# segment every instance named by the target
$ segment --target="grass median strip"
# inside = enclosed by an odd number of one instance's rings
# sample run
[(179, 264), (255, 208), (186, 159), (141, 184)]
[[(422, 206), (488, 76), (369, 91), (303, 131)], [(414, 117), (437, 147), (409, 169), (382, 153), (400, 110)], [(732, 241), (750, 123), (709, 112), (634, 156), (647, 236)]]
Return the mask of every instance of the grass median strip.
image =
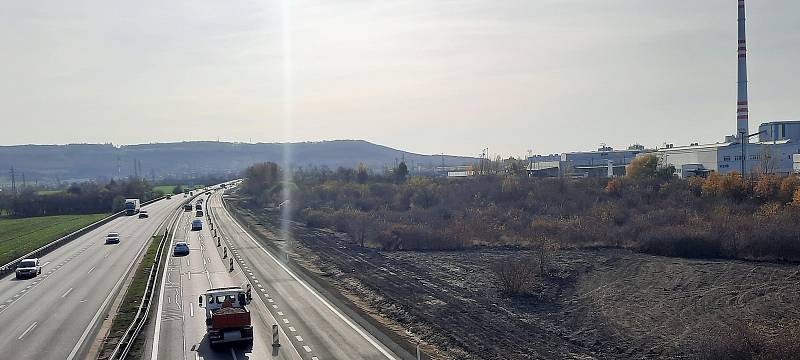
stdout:
[[(100, 350), (98, 359), (107, 359), (112, 353), (117, 343), (124, 334), (136, 315), (143, 296), (146, 290), (150, 270), (154, 263), (162, 233), (151, 237), (150, 243), (141, 263), (140, 263), (128, 288), (112, 323), (111, 328)], [(168, 254), (168, 251), (164, 251), (163, 254)], [(135, 346), (132, 353), (136, 352)]]
[(5, 264), (57, 239), (109, 216), (109, 214), (91, 214), (89, 215), (66, 215), (24, 218), (0, 218), (0, 264)]

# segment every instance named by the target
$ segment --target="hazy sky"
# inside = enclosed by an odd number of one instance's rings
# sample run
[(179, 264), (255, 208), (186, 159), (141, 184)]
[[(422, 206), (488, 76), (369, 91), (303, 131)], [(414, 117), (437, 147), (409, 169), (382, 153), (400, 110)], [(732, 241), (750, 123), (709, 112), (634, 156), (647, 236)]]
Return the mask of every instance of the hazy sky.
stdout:
[[(45, 1), (6, 1), (0, 15), (0, 144), (99, 142), (121, 144), (209, 139), (263, 142), (362, 139), (414, 152), (477, 155), (484, 146), (502, 155), (596, 149), (601, 142), (620, 148), (636, 142), (646, 145), (716, 141), (735, 130), (736, 0), (291, 0), (285, 10), (281, 1), (153, 0), (125, 1), (95, 0)], [(762, 121), (800, 118), (800, 0), (748, 0), (751, 131)], [(285, 47), (291, 50), (292, 127), (287, 130), (283, 119)]]

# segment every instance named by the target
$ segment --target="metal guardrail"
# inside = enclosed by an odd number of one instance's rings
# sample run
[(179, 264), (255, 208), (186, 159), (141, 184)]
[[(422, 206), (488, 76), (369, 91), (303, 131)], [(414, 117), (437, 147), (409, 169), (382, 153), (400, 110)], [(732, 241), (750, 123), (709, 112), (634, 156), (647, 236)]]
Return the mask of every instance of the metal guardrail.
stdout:
[(154, 295), (156, 291), (158, 274), (163, 256), (163, 252), (167, 242), (171, 234), (170, 231), (176, 222), (180, 219), (181, 213), (176, 213), (173, 219), (166, 224), (166, 230), (160, 241), (154, 262), (150, 269), (146, 288), (136, 314), (130, 325), (125, 332), (117, 344), (109, 358), (111, 360), (126, 358), (147, 320), (153, 300)]
[[(124, 211), (120, 211), (80, 229), (73, 232), (51, 242), (41, 247), (5, 264), (0, 267), (0, 277), (4, 277), (8, 273), (15, 271), (17, 264), (23, 260), (28, 258), (41, 257), (64, 245), (113, 220), (124, 215)], [(166, 197), (159, 197), (143, 203), (141, 205), (147, 205), (165, 198)]]

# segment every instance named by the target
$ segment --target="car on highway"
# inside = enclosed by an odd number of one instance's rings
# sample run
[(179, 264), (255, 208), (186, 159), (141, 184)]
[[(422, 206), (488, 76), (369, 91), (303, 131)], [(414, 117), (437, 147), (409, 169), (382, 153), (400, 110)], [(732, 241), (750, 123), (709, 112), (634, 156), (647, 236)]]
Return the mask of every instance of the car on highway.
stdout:
[(111, 232), (107, 234), (105, 241), (106, 244), (119, 244), (120, 242), (120, 237), (119, 233), (115, 232)]
[(203, 226), (203, 224), (202, 220), (198, 219), (196, 219), (192, 221), (191, 226), (191, 230), (194, 231), (198, 231), (202, 230)]
[(173, 256), (184, 256), (189, 254), (190, 250), (188, 244), (185, 242), (178, 242), (174, 245)]
[(171, 194), (167, 194), (166, 197), (167, 200), (171, 199), (171, 197), (172, 199)]
[(145, 218), (149, 218), (149, 214), (148, 213), (146, 210), (141, 210), (138, 216), (139, 219)]
[(38, 258), (30, 258), (22, 260), (17, 266), (16, 269), (16, 278), (18, 279), (35, 277), (41, 273), (42, 269)]
[(192, 211), (193, 208), (191, 204), (185, 204), (184, 207), (184, 211)]
[(203, 210), (197, 210), (196, 213), (196, 217), (202, 217), (204, 213), (203, 214)]

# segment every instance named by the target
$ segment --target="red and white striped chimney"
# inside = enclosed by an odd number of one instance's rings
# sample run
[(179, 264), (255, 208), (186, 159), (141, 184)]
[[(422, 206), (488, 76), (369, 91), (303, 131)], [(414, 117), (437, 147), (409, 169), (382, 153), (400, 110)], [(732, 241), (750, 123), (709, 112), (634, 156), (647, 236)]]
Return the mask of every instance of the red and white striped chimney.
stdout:
[(738, 66), (737, 101), (737, 136), (743, 136), (743, 141), (747, 141), (747, 136), (749, 132), (749, 118), (747, 84), (746, 43), (745, 18), (745, 0), (738, 0)]

